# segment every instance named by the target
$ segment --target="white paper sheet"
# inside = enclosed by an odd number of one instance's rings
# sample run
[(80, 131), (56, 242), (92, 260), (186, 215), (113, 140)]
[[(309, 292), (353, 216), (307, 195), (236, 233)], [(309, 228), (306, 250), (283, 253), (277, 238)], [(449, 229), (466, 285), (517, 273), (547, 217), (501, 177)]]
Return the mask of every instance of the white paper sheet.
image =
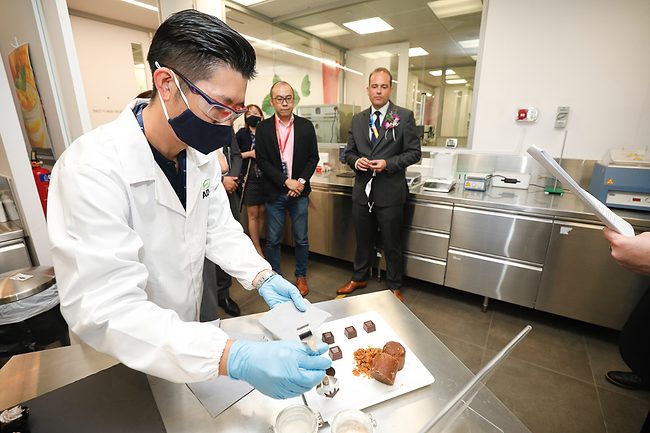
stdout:
[(307, 305), (306, 311), (302, 312), (297, 309), (292, 302), (286, 302), (272, 309), (268, 312), (259, 320), (260, 324), (273, 334), (274, 337), (281, 340), (291, 340), (300, 341), (298, 335), (297, 329), (307, 324), (314, 333), (325, 321), (331, 314), (313, 306), (309, 301), (305, 300)]
[(635, 236), (633, 227), (626, 221), (617, 215), (601, 202), (592, 195), (579, 186), (557, 162), (546, 152), (537, 146), (534, 145), (528, 148), (527, 152), (554, 175), (559, 181), (568, 186), (583, 203), (608, 227), (625, 236)]

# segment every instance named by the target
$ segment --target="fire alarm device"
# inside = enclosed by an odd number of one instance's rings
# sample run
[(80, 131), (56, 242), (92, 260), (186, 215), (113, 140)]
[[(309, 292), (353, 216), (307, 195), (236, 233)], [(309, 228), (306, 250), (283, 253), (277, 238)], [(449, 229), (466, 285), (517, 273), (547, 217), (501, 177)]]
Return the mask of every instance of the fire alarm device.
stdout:
[(516, 122), (535, 122), (538, 117), (538, 109), (535, 107), (527, 107), (525, 108), (518, 108), (517, 113)]

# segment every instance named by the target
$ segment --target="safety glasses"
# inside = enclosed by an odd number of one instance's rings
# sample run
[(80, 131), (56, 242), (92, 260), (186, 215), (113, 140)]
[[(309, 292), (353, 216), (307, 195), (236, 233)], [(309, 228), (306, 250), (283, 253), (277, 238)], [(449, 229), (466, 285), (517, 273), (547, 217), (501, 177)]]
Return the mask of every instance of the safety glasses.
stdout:
[(191, 92), (201, 96), (205, 104), (198, 104), (202, 111), (211, 119), (219, 123), (223, 123), (235, 119), (239, 117), (248, 111), (248, 107), (245, 107), (238, 109), (219, 102), (213, 99), (204, 92), (182, 74), (175, 69), (167, 67), (176, 73), (188, 86)]

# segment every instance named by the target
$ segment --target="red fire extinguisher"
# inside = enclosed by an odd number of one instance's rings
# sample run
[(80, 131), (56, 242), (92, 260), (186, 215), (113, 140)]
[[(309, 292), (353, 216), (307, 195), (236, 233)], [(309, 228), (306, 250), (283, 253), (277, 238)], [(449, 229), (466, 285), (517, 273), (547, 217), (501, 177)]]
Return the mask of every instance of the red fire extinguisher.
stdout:
[(47, 210), (48, 190), (50, 181), (50, 177), (51, 171), (43, 167), (43, 162), (36, 159), (36, 152), (32, 152), (32, 158), (31, 160), (32, 170), (37, 189), (42, 206), (45, 216), (47, 216)]

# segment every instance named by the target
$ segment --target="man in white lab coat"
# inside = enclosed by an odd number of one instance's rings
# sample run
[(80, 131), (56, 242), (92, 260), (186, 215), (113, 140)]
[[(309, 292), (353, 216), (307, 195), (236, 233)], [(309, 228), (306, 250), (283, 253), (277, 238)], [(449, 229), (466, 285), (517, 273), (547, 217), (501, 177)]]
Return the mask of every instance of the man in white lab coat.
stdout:
[(303, 312), (306, 306), (296, 287), (272, 272), (269, 264), (260, 257), (239, 224), (233, 219), (221, 179), (221, 172), (213, 152), (231, 139), (232, 121), (246, 111), (244, 98), (248, 80), (255, 75), (255, 52), (244, 38), (215, 17), (189, 9), (170, 16), (156, 31), (147, 58), (153, 72), (153, 94), (151, 100), (135, 99), (114, 121), (83, 135), (66, 150), (54, 167), (49, 196), (48, 225), (63, 314), (72, 332), (96, 349), (113, 356), (131, 368), (176, 382), (194, 382), (224, 375), (249, 382), (260, 391), (275, 398), (289, 398), (305, 392), (319, 382), (332, 361), (322, 355), (328, 348), (322, 344), (315, 353), (298, 342), (264, 342), (234, 341), (214, 325), (198, 322), (202, 288), (202, 269), (205, 256), (240, 281), (246, 289), (257, 289), (270, 307), (289, 300)]

